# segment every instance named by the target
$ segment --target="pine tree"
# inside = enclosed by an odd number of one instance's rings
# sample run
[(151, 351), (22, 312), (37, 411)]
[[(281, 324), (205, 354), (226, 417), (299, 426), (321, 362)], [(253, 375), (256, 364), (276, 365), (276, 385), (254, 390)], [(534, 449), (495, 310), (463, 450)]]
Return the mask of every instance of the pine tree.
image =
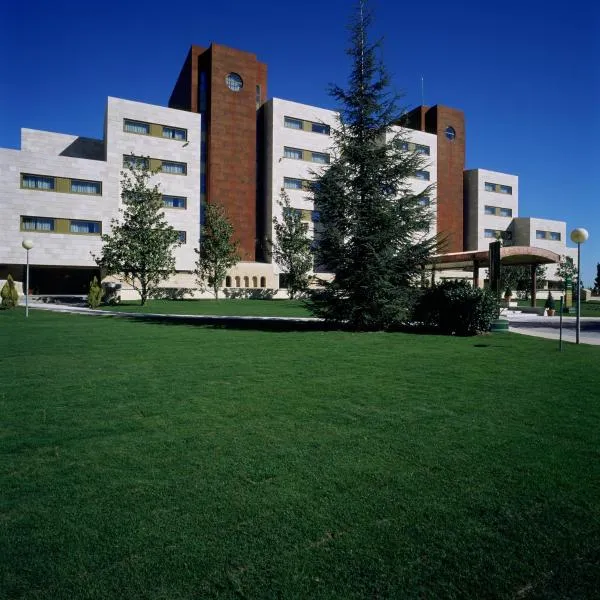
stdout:
[(100, 256), (94, 256), (97, 263), (107, 275), (117, 275), (132, 286), (140, 295), (142, 305), (175, 270), (174, 248), (180, 244), (177, 231), (167, 223), (163, 210), (162, 195), (157, 185), (150, 185), (149, 180), (153, 174), (148, 167), (149, 159), (137, 159), (131, 156), (127, 170), (122, 171), (121, 190), (121, 197), (124, 208), (120, 210), (121, 219), (111, 219), (111, 233), (102, 235), (103, 248)]
[(346, 90), (334, 85), (330, 93), (341, 106), (339, 125), (333, 132), (337, 152), (329, 169), (320, 176), (314, 191), (315, 208), (320, 211), (323, 230), (319, 242), (318, 256), (320, 264), (335, 275), (322, 294), (314, 299), (313, 308), (315, 313), (329, 320), (343, 322), (358, 330), (387, 328), (405, 318), (414, 296), (412, 288), (437, 245), (437, 240), (429, 235), (433, 217), (430, 207), (424, 206), (423, 199), (431, 189), (415, 194), (408, 181), (423, 164), (422, 156), (403, 150), (407, 140), (406, 131), (392, 126), (399, 122), (398, 97), (389, 92), (389, 77), (384, 67), (377, 59), (378, 43), (368, 43), (368, 31), (372, 21), (371, 13), (366, 10), (366, 2), (361, 1), (350, 27), (351, 32), (349, 54), (352, 66)]
[(15, 308), (18, 304), (18, 292), (15, 285), (11, 274), (8, 274), (6, 281), (3, 286), (0, 292), (1, 302), (0, 307), (3, 309), (8, 309)]
[(282, 210), (282, 220), (273, 219), (275, 238), (273, 245), (273, 257), (275, 261), (283, 270), (286, 275), (289, 298), (293, 299), (300, 293), (307, 289), (309, 280), (309, 273), (313, 264), (313, 254), (311, 248), (311, 241), (307, 234), (305, 225), (302, 221), (300, 211), (292, 208), (287, 193), (283, 189), (280, 196), (279, 204)]
[(200, 248), (195, 250), (198, 255), (195, 274), (201, 287), (206, 285), (210, 286), (216, 299), (218, 299), (218, 292), (226, 275), (228, 270), (239, 262), (238, 243), (232, 239), (234, 229), (227, 217), (224, 206), (212, 203), (206, 205), (204, 221), (201, 230)]
[(597, 275), (594, 281), (594, 285), (593, 292), (594, 295), (600, 295), (600, 263), (597, 263)]
[(90, 285), (87, 301), (88, 306), (93, 309), (97, 308), (101, 303), (103, 291), (101, 286), (98, 281), (97, 277), (94, 276), (92, 281)]

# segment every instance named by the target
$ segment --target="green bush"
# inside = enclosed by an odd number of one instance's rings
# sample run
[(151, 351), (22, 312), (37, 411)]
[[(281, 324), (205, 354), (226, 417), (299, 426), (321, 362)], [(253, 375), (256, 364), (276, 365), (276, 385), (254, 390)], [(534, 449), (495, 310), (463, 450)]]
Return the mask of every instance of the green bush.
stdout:
[(475, 288), (465, 281), (445, 281), (423, 291), (413, 310), (412, 319), (414, 323), (447, 335), (470, 336), (490, 330), (492, 321), (496, 318), (498, 311), (497, 301), (491, 291)]
[(8, 309), (15, 308), (18, 304), (18, 293), (12, 277), (9, 273), (7, 279), (5, 283), (0, 292), (1, 300), (0, 308), (4, 309)]
[(544, 305), (545, 309), (555, 310), (555, 301), (550, 291)]
[(97, 279), (97, 277), (94, 277), (91, 283), (87, 299), (87, 303), (90, 308), (96, 308), (100, 305), (102, 298), (103, 292), (102, 288)]

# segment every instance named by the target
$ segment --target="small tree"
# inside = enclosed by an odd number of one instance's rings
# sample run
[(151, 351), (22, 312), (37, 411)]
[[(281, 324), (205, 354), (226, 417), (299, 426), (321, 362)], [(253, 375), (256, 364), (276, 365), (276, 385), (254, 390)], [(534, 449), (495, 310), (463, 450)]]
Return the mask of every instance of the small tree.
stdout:
[(302, 221), (300, 211), (291, 208), (289, 197), (283, 189), (280, 195), (279, 204), (282, 210), (282, 221), (273, 218), (275, 234), (275, 240), (273, 244), (273, 256), (276, 263), (286, 272), (289, 297), (293, 300), (298, 293), (305, 291), (308, 287), (309, 273), (313, 264), (313, 259), (311, 247), (311, 241), (307, 234), (305, 225)]
[(102, 298), (103, 293), (101, 285), (98, 281), (97, 277), (94, 276), (92, 281), (90, 287), (87, 299), (87, 303), (90, 308), (95, 309), (100, 305)]
[[(518, 296), (528, 300), (531, 283), (531, 269), (530, 265), (511, 265), (509, 266), (503, 266), (501, 270), (501, 283), (502, 287), (517, 291)], [(546, 267), (542, 265), (535, 265), (536, 281), (536, 288), (541, 289), (544, 285), (547, 275)]]
[(600, 263), (597, 263), (597, 275), (594, 281), (594, 286), (592, 291), (594, 295), (600, 295)]
[(574, 260), (570, 257), (566, 256), (561, 261), (558, 266), (556, 270), (556, 274), (563, 282), (563, 289), (566, 289), (567, 279), (573, 281), (577, 273), (577, 268), (574, 264)]
[(224, 207), (217, 204), (207, 204), (205, 208), (204, 223), (201, 228), (200, 248), (194, 250), (198, 255), (195, 272), (199, 285), (203, 288), (207, 283), (212, 289), (215, 299), (218, 299), (219, 288), (226, 276), (228, 270), (239, 262), (238, 243), (232, 239), (234, 229), (227, 217)]
[(107, 275), (115, 274), (132, 286), (140, 295), (142, 306), (162, 282), (175, 272), (175, 259), (172, 251), (180, 244), (177, 231), (167, 223), (163, 210), (162, 195), (157, 185), (150, 185), (149, 180), (154, 173), (149, 169), (149, 159), (138, 159), (132, 156), (129, 161), (127, 170), (122, 171), (121, 188), (121, 198), (125, 209), (120, 209), (121, 219), (111, 219), (111, 233), (102, 235), (103, 248), (100, 256), (93, 257)]
[(18, 304), (18, 292), (11, 274), (8, 274), (6, 281), (3, 286), (0, 292), (1, 302), (0, 307), (3, 309), (8, 309), (15, 308)]

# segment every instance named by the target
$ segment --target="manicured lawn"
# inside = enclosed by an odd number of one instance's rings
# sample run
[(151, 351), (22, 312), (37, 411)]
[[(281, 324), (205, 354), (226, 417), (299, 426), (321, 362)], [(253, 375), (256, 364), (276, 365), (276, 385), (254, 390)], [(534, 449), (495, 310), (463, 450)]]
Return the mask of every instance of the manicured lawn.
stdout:
[(2, 533), (0, 539), (0, 597), (42, 599), (162, 599), (249, 598), (554, 599), (598, 597), (600, 548), (599, 347), (567, 345), (560, 354), (552, 341), (508, 334), (459, 339), (401, 334), (356, 334), (345, 332), (270, 332), (143, 322), (32, 311), (26, 323), (22, 310), (0, 313), (0, 369)]
[(242, 316), (273, 316), (296, 317), (309, 317), (313, 315), (307, 310), (302, 301), (280, 300), (233, 299), (208, 300), (151, 300), (141, 307), (139, 301), (131, 302), (125, 302), (115, 306), (106, 306), (100, 307), (106, 310), (125, 312), (132, 312), (170, 314), (209, 315)]
[[(586, 317), (600, 317), (600, 302), (581, 302), (581, 316)], [(560, 303), (560, 295), (554, 295), (556, 310), (558, 315)], [(536, 306), (541, 307), (545, 307), (545, 299), (536, 299)], [(524, 300), (518, 300), (519, 306), (530, 306), (530, 301)], [(574, 304), (568, 316), (575, 316), (575, 307)]]

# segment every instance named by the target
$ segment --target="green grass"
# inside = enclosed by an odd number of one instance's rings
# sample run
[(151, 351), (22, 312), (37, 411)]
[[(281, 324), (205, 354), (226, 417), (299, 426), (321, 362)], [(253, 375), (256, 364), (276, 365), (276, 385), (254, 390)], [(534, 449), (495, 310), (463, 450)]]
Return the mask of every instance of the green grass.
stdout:
[(504, 333), (474, 338), (335, 332), (268, 332), (154, 323), (32, 311), (27, 322), (20, 310), (0, 312), (1, 499), (0, 597), (14, 599), (165, 599), (248, 598), (557, 599), (597, 597), (600, 553), (599, 348), (567, 344), (561, 354), (552, 341)]
[(301, 300), (269, 300), (247, 299), (230, 299), (210, 300), (149, 300), (144, 306), (140, 306), (139, 301), (124, 302), (115, 306), (104, 306), (100, 308), (112, 311), (169, 314), (208, 315), (241, 316), (261, 316), (308, 317), (313, 316)]
[[(591, 302), (581, 302), (581, 316), (586, 317), (600, 317), (600, 302)], [(560, 295), (554, 296), (556, 311), (558, 312), (560, 305)], [(528, 300), (518, 300), (518, 306), (530, 306), (531, 302)], [(545, 307), (545, 299), (536, 299), (536, 306), (541, 307)], [(567, 316), (575, 316), (575, 306), (573, 306), (569, 315)]]

